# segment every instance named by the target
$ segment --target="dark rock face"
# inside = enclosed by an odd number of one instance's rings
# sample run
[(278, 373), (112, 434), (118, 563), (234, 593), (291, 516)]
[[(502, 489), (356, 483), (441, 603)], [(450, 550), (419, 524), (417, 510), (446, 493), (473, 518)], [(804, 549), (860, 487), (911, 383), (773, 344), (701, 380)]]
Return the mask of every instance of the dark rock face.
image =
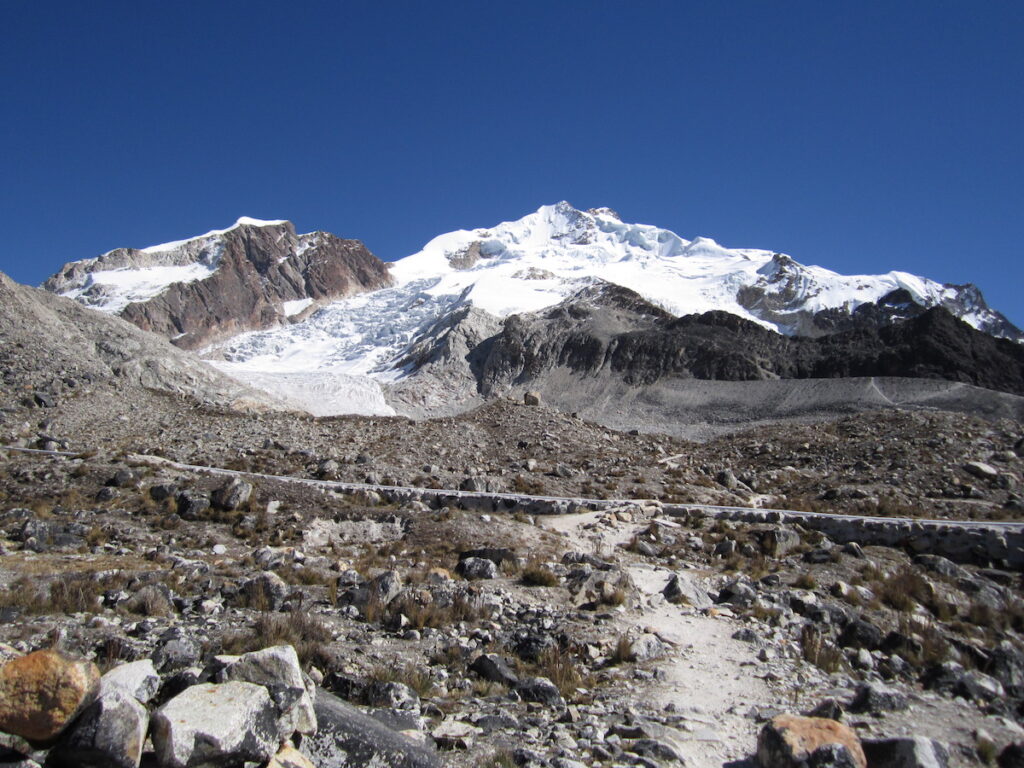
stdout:
[[(183, 243), (179, 248), (156, 254), (121, 248), (94, 260), (67, 265), (43, 285), (49, 291), (60, 292), (85, 280), (89, 272), (115, 268), (177, 265), (200, 262), (216, 267), (208, 278), (173, 284), (152, 299), (127, 305), (119, 314), (139, 327), (172, 339), (180, 347), (192, 350), (245, 331), (270, 327), (288, 320), (282, 303), (304, 299), (331, 300), (390, 285), (389, 269), (359, 241), (342, 239), (324, 231), (297, 236), (291, 222), (260, 226), (242, 223), (220, 234)], [(90, 291), (101, 288), (95, 285), (78, 299), (90, 304)]]
[(502, 386), (526, 384), (555, 369), (567, 369), (580, 376), (611, 374), (632, 385), (647, 385), (669, 377), (737, 381), (885, 376), (942, 379), (1024, 395), (1024, 346), (978, 332), (940, 307), (925, 310), (919, 306), (906, 320), (896, 320), (883, 303), (861, 307), (855, 327), (815, 338), (783, 336), (729, 313), (717, 312), (674, 318), (627, 289), (603, 283), (583, 291), (544, 313), (508, 317), (500, 334), (489, 342), (486, 359), (479, 367), (482, 393), (498, 392)]

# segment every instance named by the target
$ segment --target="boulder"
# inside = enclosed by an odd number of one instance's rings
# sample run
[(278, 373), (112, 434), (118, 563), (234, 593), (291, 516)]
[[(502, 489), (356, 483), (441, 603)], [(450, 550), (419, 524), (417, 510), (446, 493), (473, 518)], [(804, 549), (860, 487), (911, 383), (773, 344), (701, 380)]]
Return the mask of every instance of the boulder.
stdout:
[(545, 677), (533, 677), (520, 679), (515, 686), (515, 690), (523, 700), (540, 703), (550, 707), (559, 708), (564, 708), (565, 703), (558, 689), (551, 680)]
[(151, 736), (160, 765), (166, 768), (192, 768), (196, 766), (241, 764), (247, 761), (263, 763), (276, 753), (282, 736), (279, 731), (277, 710), (266, 688), (251, 683), (234, 681), (221, 684), (200, 684), (188, 688), (153, 714)]
[(315, 699), (315, 710), (319, 726), (317, 734), (303, 740), (302, 750), (316, 766), (344, 766), (348, 768), (439, 768), (442, 764), (436, 753), (414, 743), (409, 739), (326, 691), (318, 688)]
[(854, 619), (846, 625), (837, 640), (839, 647), (864, 648), (870, 651), (878, 648), (883, 640), (882, 631), (877, 627), (864, 619)]
[(469, 666), (468, 668), (486, 680), (512, 687), (518, 682), (518, 678), (506, 662), (499, 656), (495, 654), (480, 654)]
[(524, 393), (523, 400), (524, 404), (528, 406), (539, 406), (541, 403), (541, 396), (539, 392), (535, 391), (528, 391)]
[(421, 709), (420, 696), (407, 685), (396, 682), (375, 681), (368, 686), (366, 693), (366, 700), (369, 705), (376, 707), (381, 707), (404, 712), (412, 712), (419, 715)]
[(210, 501), (214, 508), (227, 511), (235, 511), (248, 503), (254, 490), (252, 485), (237, 478), (235, 478), (226, 484), (218, 488), (212, 493)]
[(50, 752), (47, 764), (62, 768), (138, 768), (149, 723), (149, 715), (145, 707), (133, 696), (118, 688), (107, 689), (100, 694), (99, 698), (85, 710), (65, 732), (58, 743)]
[(765, 553), (776, 558), (782, 558), (795, 549), (801, 544), (800, 536), (790, 528), (780, 526), (766, 531), (761, 535), (761, 546)]
[(382, 604), (387, 604), (400, 594), (402, 587), (402, 581), (398, 571), (390, 570), (382, 573), (373, 578), (369, 584), (370, 599), (374, 600)]
[(0, 730), (36, 742), (48, 742), (60, 735), (70, 722), (95, 700), (99, 690), (100, 675), (97, 666), (90, 662), (73, 659), (55, 650), (42, 650), (11, 660), (0, 669)]
[(871, 768), (948, 768), (948, 752), (941, 743), (922, 737), (904, 737), (903, 738), (865, 739), (861, 743)]
[(762, 768), (805, 768), (810, 765), (819, 768), (867, 768), (867, 761), (859, 739), (849, 727), (834, 720), (785, 714), (775, 717), (763, 727), (758, 737), (757, 758)]
[(100, 678), (100, 697), (105, 696), (117, 691), (123, 692), (144, 704), (149, 702), (156, 694), (159, 689), (161, 680), (155, 669), (153, 662), (149, 659), (144, 659), (139, 661), (123, 664), (111, 669)]
[(469, 749), (473, 744), (476, 737), (483, 730), (468, 723), (451, 718), (447, 718), (439, 725), (431, 731), (431, 735), (439, 747), (446, 749)]
[(220, 671), (216, 677), (219, 682), (236, 681), (257, 684), (267, 689), (278, 711), (278, 727), (281, 735), (288, 736), (296, 732), (306, 735), (315, 733), (317, 724), (312, 697), (305, 684), (296, 651), (291, 645), (281, 645), (243, 654)]
[(689, 606), (701, 610), (712, 607), (713, 602), (708, 592), (691, 581), (688, 577), (673, 573), (662, 592), (668, 602)]
[(493, 561), (483, 558), (469, 557), (460, 561), (456, 568), (456, 572), (460, 575), (469, 580), (486, 579), (493, 579), (497, 577), (498, 573), (498, 567)]
[(967, 473), (972, 475), (981, 479), (995, 479), (1000, 474), (997, 469), (986, 463), (977, 461), (972, 461), (964, 464), (963, 468)]
[(855, 696), (849, 707), (849, 711), (857, 713), (903, 711), (909, 706), (907, 696), (895, 688), (876, 683), (863, 683), (857, 689)]
[(629, 660), (639, 663), (658, 658), (662, 656), (666, 653), (666, 646), (656, 635), (649, 633), (644, 633), (631, 642), (629, 653)]
[(206, 496), (196, 492), (190, 491), (180, 491), (176, 497), (177, 513), (183, 520), (190, 521), (199, 520), (210, 506), (209, 500)]
[(471, 557), (490, 560), (500, 567), (503, 563), (508, 562), (513, 565), (519, 562), (517, 557), (512, 549), (500, 547), (484, 547), (461, 552), (459, 556), (460, 562)]
[(245, 605), (258, 610), (276, 611), (281, 609), (291, 590), (279, 575), (271, 571), (264, 571), (257, 576), (243, 583), (240, 589), (239, 593)]

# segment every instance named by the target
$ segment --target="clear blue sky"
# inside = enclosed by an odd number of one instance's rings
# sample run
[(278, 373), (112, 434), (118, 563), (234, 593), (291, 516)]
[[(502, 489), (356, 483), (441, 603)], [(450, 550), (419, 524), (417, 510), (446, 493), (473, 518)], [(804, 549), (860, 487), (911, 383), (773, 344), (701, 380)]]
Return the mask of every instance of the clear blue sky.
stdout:
[(630, 220), (667, 227), (688, 238), (706, 235), (728, 246), (772, 249), (843, 272), (911, 271), (946, 282), (977, 282), (993, 305), (1024, 326), (1024, 3), (1014, 1), (780, 2), (715, 0), (696, 2), (336, 0), (329, 2), (56, 2), (12, 0), (3, 4), (4, 45), (0, 49), (0, 137), (4, 143), (0, 184), (0, 268), (21, 282), (38, 283), (63, 263), (121, 246), (141, 247), (228, 226), (240, 215), (292, 219), (300, 231), (323, 229), (362, 240), (386, 261), (409, 254), (438, 233), (511, 220), (562, 198), (581, 208), (608, 205)]

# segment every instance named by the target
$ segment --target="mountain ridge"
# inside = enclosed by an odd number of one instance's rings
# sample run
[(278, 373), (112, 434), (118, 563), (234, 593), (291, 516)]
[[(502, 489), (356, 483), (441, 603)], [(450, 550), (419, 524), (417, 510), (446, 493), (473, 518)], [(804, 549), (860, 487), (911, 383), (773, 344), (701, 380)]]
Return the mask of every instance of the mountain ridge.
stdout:
[[(605, 302), (604, 332), (616, 331), (611, 370), (629, 386), (641, 386), (665, 375), (739, 380), (838, 375), (937, 376), (1018, 393), (1016, 358), (958, 328), (947, 335), (946, 359), (917, 366), (887, 361), (879, 329), (901, 325), (939, 307), (985, 338), (1024, 340), (1022, 332), (986, 304), (976, 287), (947, 285), (898, 271), (877, 275), (844, 276), (773, 251), (725, 248), (709, 238), (684, 239), (666, 229), (625, 222), (609, 208), (581, 211), (564, 202), (489, 228), (453, 231), (433, 238), (417, 253), (385, 265), (358, 242), (323, 233), (297, 235), (290, 222), (242, 219), (229, 229), (137, 251), (120, 249), (93, 260), (66, 265), (45, 287), (169, 336), (176, 344), (195, 350), (229, 375), (316, 413), (443, 413), (468, 407), (529, 376), (496, 374), (508, 361), (512, 332), (538, 322), (582, 293), (618, 290), (620, 300), (633, 303), (634, 315), (617, 317)], [(576, 338), (555, 355), (571, 354), (573, 371), (594, 373), (586, 359), (600, 344), (591, 326), (569, 330)], [(721, 326), (714, 341), (693, 338), (699, 327), (706, 336), (708, 313), (726, 313), (719, 325), (742, 322), (749, 344), (725, 343)], [(122, 287), (152, 268), (194, 270), (183, 279), (148, 286), (136, 296)], [(560, 332), (539, 332), (527, 357), (546, 358), (545, 346), (563, 339)], [(984, 349), (979, 371), (972, 373), (959, 347)], [(674, 323), (691, 334), (665, 343), (665, 330)], [(759, 363), (747, 354), (754, 338), (770, 359)], [(318, 264), (330, 277), (319, 282), (309, 277)], [(803, 367), (785, 362), (786, 354), (798, 356)], [(909, 356), (914, 344), (897, 340)]]

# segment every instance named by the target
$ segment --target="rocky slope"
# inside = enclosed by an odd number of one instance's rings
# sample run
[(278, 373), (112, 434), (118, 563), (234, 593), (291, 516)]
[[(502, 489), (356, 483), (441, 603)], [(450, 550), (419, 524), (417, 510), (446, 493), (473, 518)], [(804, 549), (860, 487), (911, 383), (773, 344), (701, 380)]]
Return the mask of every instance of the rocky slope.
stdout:
[(185, 351), (178, 349), (164, 339), (143, 331), (122, 319), (89, 311), (73, 301), (18, 284), (0, 272), (0, 367), (3, 377), (3, 403), (9, 406), (21, 401), (51, 409), (66, 399), (72, 401), (92, 390), (102, 391), (117, 399), (143, 388), (186, 396), (198, 402), (240, 408), (277, 407), (270, 398), (223, 375)]
[[(614, 285), (596, 285), (578, 293), (547, 312), (507, 318), (499, 335), (467, 358), (479, 357), (480, 389), (486, 394), (505, 385), (530, 386), (554, 368), (565, 368), (582, 377), (612, 375), (634, 385), (651, 384), (668, 377), (734, 381), (882, 376), (944, 379), (1024, 395), (1024, 347), (975, 330), (940, 307), (920, 311), (914, 318), (886, 323), (862, 322), (861, 327), (813, 338), (783, 336), (721, 311), (675, 318), (628, 290)], [(860, 307), (854, 316), (876, 315), (892, 304), (885, 301)]]
[(318, 304), (386, 286), (390, 283), (387, 267), (357, 240), (344, 240), (324, 231), (298, 235), (288, 221), (266, 222), (244, 218), (230, 228), (183, 241), (142, 249), (121, 248), (93, 259), (68, 263), (42, 287), (92, 307), (116, 313), (145, 330), (164, 335), (183, 348), (196, 349), (248, 330), (261, 329), (297, 320)]

